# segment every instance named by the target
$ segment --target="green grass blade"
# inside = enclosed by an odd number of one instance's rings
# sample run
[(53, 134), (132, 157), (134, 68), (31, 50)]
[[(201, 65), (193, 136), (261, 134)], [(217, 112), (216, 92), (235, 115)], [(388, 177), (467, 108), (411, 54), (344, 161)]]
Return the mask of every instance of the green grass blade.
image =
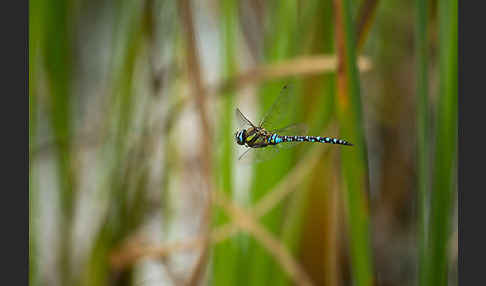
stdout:
[[(309, 180), (304, 180), (300, 185), (302, 189), (297, 191), (290, 199), (289, 203), (282, 226), (282, 233), (281, 238), (282, 244), (286, 246), (292, 255), (293, 254), (295, 258), (300, 248), (300, 242), (302, 234), (303, 222), (306, 214), (305, 210), (308, 204), (310, 187), (309, 189)], [(291, 285), (291, 282), (288, 276), (279, 268), (274, 269), (274, 273), (275, 280), (271, 283), (274, 285)]]
[(39, 202), (38, 195), (37, 197), (36, 171), (33, 166), (35, 159), (32, 151), (36, 144), (36, 138), (38, 107), (38, 77), (40, 57), (41, 37), (43, 30), (43, 23), (42, 18), (43, 10), (40, 1), (29, 1), (29, 285), (39, 285), (40, 283), (38, 276), (38, 257), (39, 255), (37, 242), (39, 229), (37, 224), (38, 218), (38, 211), (37, 207)]
[[(282, 228), (282, 242), (297, 259), (302, 256), (301, 252), (304, 247), (302, 240), (308, 236), (315, 236), (328, 231), (320, 229), (307, 234), (304, 229), (308, 220), (315, 221), (309, 216), (317, 212), (319, 217), (329, 217), (329, 209), (321, 204), (313, 211), (308, 208), (315, 206), (316, 201), (323, 203), (319, 198), (328, 194), (327, 186), (323, 185), (322, 181), (317, 182), (316, 178), (322, 178), (322, 173), (331, 170), (320, 164), (310, 170), (307, 178), (303, 180), (295, 194), (289, 200)], [(322, 134), (334, 113), (334, 73), (304, 79), (298, 88), (300, 99), (299, 103), (302, 107), (300, 113), (300, 122), (308, 122), (309, 134)], [(309, 46), (302, 44), (299, 48), (299, 52), (313, 54), (331, 54), (333, 49), (333, 34), (332, 1), (310, 1), (301, 6), (303, 11), (299, 26), (303, 33), (298, 33), (300, 41), (308, 40)], [(274, 271), (276, 279), (271, 282), (277, 285), (291, 285), (292, 281), (283, 273), (281, 269), (277, 267)], [(311, 268), (319, 268), (318, 275), (328, 277), (333, 274), (321, 270), (326, 266), (313, 263)], [(314, 281), (319, 281), (319, 277), (312, 277)], [(315, 146), (315, 148), (324, 148), (327, 146)], [(309, 149), (309, 145), (301, 149)], [(327, 157), (321, 156), (324, 161)]]
[(349, 230), (352, 277), (355, 285), (372, 285), (373, 281), (370, 238), (369, 229), (369, 217), (367, 205), (368, 178), (367, 161), (367, 152), (362, 119), (362, 108), (360, 94), (360, 85), (356, 62), (355, 27), (352, 16), (352, 1), (348, 0), (342, 1), (335, 0), (336, 12), (336, 39), (340, 61), (338, 71), (338, 87), (337, 106), (339, 123), (342, 137), (355, 145), (351, 148), (341, 148), (343, 183), (343, 188), (345, 192), (345, 201), (347, 205)]
[[(141, 154), (135, 155), (138, 150), (136, 145), (128, 152), (127, 148), (129, 140), (131, 127), (134, 119), (134, 110), (136, 102), (133, 90), (135, 64), (143, 46), (144, 35), (143, 24), (145, 19), (141, 5), (135, 1), (126, 1), (115, 4), (115, 26), (113, 45), (112, 64), (110, 72), (112, 79), (111, 86), (113, 91), (109, 98), (109, 108), (103, 123), (107, 125), (107, 129), (115, 131), (97, 152), (104, 162), (103, 166), (99, 191), (110, 200), (109, 210), (104, 218), (99, 230), (95, 235), (93, 245), (90, 251), (86, 266), (82, 273), (79, 285), (106, 285), (107, 283), (120, 284), (131, 280), (132, 269), (117, 273), (116, 277), (111, 276), (111, 268), (109, 256), (114, 247), (132, 231), (140, 222), (141, 215), (140, 204), (143, 199), (145, 178), (143, 174), (146, 170), (141, 170), (137, 179), (134, 171), (139, 165), (136, 161), (141, 159)], [(129, 192), (133, 195), (130, 201)], [(136, 183), (130, 185), (135, 179)]]
[[(271, 21), (269, 32), (265, 36), (265, 57), (268, 62), (272, 62), (277, 60), (286, 58), (293, 54), (293, 48), (295, 45), (295, 34), (297, 23), (297, 3), (292, 1), (286, 1), (284, 2), (272, 2), (277, 7), (267, 7), (269, 15), (268, 16)], [(260, 245), (254, 239), (250, 239), (247, 255), (244, 262), (248, 267), (240, 275), (244, 278), (249, 277), (245, 285), (265, 285), (277, 278), (273, 271), (279, 266), (271, 255)], [(254, 179), (251, 194), (252, 203), (256, 202), (262, 197), (282, 178), (283, 178), (290, 168), (291, 156), (290, 150), (286, 155), (271, 160), (271, 161), (258, 164), (254, 167)], [(260, 117), (266, 112), (276, 98), (284, 84), (289, 82), (281, 81), (265, 84), (259, 93), (260, 97)], [(274, 234), (278, 235), (283, 219), (283, 206), (279, 205), (264, 216), (260, 220), (264, 227)], [(274, 33), (277, 29), (279, 33)], [(298, 92), (296, 89), (292, 92)]]
[(43, 44), (44, 60), (48, 85), (50, 106), (50, 126), (54, 134), (57, 160), (56, 164), (59, 181), (60, 217), (60, 238), (58, 268), (63, 285), (69, 285), (71, 281), (70, 256), (71, 248), (71, 229), (74, 213), (75, 189), (75, 173), (73, 169), (72, 138), (73, 134), (71, 112), (72, 75), (73, 67), (72, 44), (73, 37), (72, 24), (73, 2), (52, 0), (43, 4), (50, 8), (45, 10), (45, 32)]
[[(278, 181), (284, 177), (290, 167), (290, 154), (280, 155), (276, 158), (259, 164), (254, 167), (255, 172), (251, 198), (253, 203), (259, 201)], [(272, 273), (272, 269), (278, 266), (267, 251), (253, 239), (251, 238), (248, 253), (251, 263), (246, 269), (250, 276), (249, 285), (264, 285), (268, 283)], [(260, 221), (264, 227), (276, 235), (282, 222), (283, 212), (283, 205), (278, 205), (261, 218)], [(272, 103), (274, 98), (280, 91), (282, 84), (269, 84), (262, 89), (264, 110)]]
[(427, 9), (428, 1), (416, 0), (415, 45), (415, 50), (417, 59), (416, 66), (417, 73), (416, 80), (417, 84), (416, 88), (417, 96), (417, 152), (418, 194), (418, 227), (417, 231), (418, 253), (418, 277), (419, 285), (427, 285), (425, 278), (426, 271), (425, 266), (426, 224), (426, 207), (427, 195), (429, 187), (429, 157), (430, 151), (428, 147), (428, 135), (430, 131), (428, 127), (429, 122), (428, 101), (427, 52)]
[[(233, 158), (234, 138), (232, 126), (234, 115), (234, 93), (228, 92), (222, 96), (221, 105), (222, 112), (219, 127), (222, 148), (222, 152), (219, 162), (219, 169), (215, 173), (219, 172), (221, 190), (226, 193), (225, 196), (229, 197), (233, 197)], [(223, 77), (227, 78), (233, 76), (236, 71), (236, 60), (235, 56), (236, 50), (236, 37), (238, 29), (238, 5), (237, 1), (220, 1), (222, 22), (220, 26), (221, 27), (222, 47)], [(220, 243), (214, 246), (213, 250), (212, 265), (212, 285), (235, 285), (237, 281), (238, 243), (238, 235)], [(214, 225), (216, 226), (227, 223), (228, 219), (221, 207), (215, 205), (214, 210)]]
[(430, 224), (428, 239), (427, 256), (429, 260), (427, 271), (427, 285), (446, 285), (448, 278), (448, 243), (450, 236), (452, 210), (456, 187), (457, 139), (458, 76), (457, 72), (458, 34), (458, 5), (457, 0), (447, 0), (438, 2), (439, 44), (439, 98), (437, 114), (437, 132), (435, 156), (435, 170), (433, 186), (433, 191), (431, 195)]

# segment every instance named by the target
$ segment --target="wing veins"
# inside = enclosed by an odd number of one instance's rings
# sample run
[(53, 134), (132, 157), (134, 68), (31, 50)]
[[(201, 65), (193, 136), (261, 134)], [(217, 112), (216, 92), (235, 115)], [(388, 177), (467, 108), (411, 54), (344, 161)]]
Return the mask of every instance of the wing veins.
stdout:
[[(264, 129), (264, 125), (267, 125), (268, 121), (279, 121), (275, 119), (277, 119), (282, 117), (285, 116), (285, 110), (278, 110), (281, 109), (285, 109), (289, 107), (284, 105), (288, 105), (289, 96), (290, 96), (289, 90), (290, 88), (289, 84), (286, 84), (281, 90), (279, 95), (266, 113), (261, 120), (258, 126)], [(276, 122), (270, 122), (272, 123), (270, 124), (274, 123)]]
[(243, 113), (238, 109), (240, 108), (236, 108), (235, 112), (237, 119), (238, 117), (240, 121), (248, 123), (250, 126), (255, 127), (253, 123), (247, 118), (243, 115)]

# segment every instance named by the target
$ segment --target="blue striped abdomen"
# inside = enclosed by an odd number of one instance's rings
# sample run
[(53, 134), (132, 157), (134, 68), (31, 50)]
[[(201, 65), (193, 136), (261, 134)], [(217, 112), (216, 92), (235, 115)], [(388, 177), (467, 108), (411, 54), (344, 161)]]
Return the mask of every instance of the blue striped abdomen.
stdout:
[(273, 133), (269, 140), (271, 144), (276, 144), (288, 142), (307, 142), (328, 143), (334, 144), (347, 145), (351, 146), (354, 145), (344, 140), (335, 138), (328, 137), (310, 136), (281, 136), (277, 134)]

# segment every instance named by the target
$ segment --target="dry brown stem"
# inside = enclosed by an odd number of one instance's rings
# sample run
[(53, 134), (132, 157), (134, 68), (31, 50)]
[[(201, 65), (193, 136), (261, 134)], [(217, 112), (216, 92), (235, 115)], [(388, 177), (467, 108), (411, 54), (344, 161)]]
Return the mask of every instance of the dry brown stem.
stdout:
[[(265, 65), (258, 66), (236, 76), (225, 80), (214, 87), (214, 92), (217, 94), (223, 93), (229, 90), (237, 89), (252, 84), (257, 84), (265, 81), (278, 79), (290, 76), (304, 76), (313, 75), (336, 71), (337, 67), (337, 59), (335, 55), (319, 55), (315, 56), (307, 56), (278, 62)], [(370, 70), (372, 66), (370, 60), (365, 57), (359, 57), (358, 62), (358, 69), (363, 72)]]
[(246, 211), (236, 206), (220, 192), (220, 193), (213, 195), (213, 202), (224, 208), (229, 215), (233, 218), (233, 222), (242, 229), (253, 235), (254, 238), (258, 241), (273, 255), (276, 260), (295, 283), (297, 285), (313, 285), (309, 277), (301, 267), (295, 260), (284, 245), (262, 226), (257, 222), (256, 218), (251, 215)]

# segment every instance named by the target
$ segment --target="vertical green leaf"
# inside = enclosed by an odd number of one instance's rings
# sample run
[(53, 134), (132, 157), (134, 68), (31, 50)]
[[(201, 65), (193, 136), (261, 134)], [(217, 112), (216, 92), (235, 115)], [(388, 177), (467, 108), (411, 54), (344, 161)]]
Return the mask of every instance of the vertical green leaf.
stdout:
[(448, 243), (450, 236), (453, 203), (455, 194), (455, 189), (457, 154), (457, 107), (458, 97), (457, 50), (458, 40), (457, 36), (458, 22), (458, 5), (457, 0), (438, 1), (439, 45), (439, 98), (437, 114), (437, 132), (435, 156), (435, 170), (433, 186), (433, 191), (431, 195), (430, 224), (428, 239), (427, 256), (429, 260), (427, 271), (427, 285), (446, 285), (448, 277)]
[[(303, 180), (295, 194), (291, 197), (286, 210), (282, 227), (282, 242), (297, 259), (302, 256), (303, 240), (306, 236), (304, 227), (307, 219), (312, 221), (315, 219), (308, 216), (318, 212), (318, 216), (328, 217), (329, 209), (321, 203), (325, 201), (319, 198), (328, 197), (329, 183), (314, 179), (329, 175), (320, 173), (331, 171), (325, 164), (319, 164), (310, 170), (307, 178)], [(320, 135), (328, 124), (334, 113), (335, 106), (334, 101), (334, 73), (305, 78), (300, 85), (295, 89), (299, 91), (300, 117), (300, 122), (308, 122), (310, 135)], [(296, 47), (299, 53), (314, 54), (331, 54), (333, 49), (333, 28), (332, 1), (310, 1), (302, 4), (302, 13), (299, 19), (299, 32), (296, 36), (300, 45)], [(275, 279), (271, 282), (275, 285), (291, 285), (292, 281), (277, 267), (274, 273)], [(316, 265), (314, 260), (312, 266), (320, 267), (318, 273), (324, 277), (328, 277), (333, 274), (323, 271), (322, 264)], [(308, 235), (315, 237), (327, 232), (327, 229), (321, 229)], [(319, 206), (313, 211), (308, 208), (317, 205)], [(309, 46), (304, 44), (305, 40), (309, 40)], [(328, 146), (315, 146), (315, 148), (325, 148)], [(311, 146), (304, 146), (306, 151)], [(323, 155), (321, 159), (329, 159)], [(310, 269), (306, 269), (311, 274)], [(316, 278), (315, 282), (320, 281)], [(331, 236), (334, 234), (325, 234)]]
[(339, 55), (338, 78), (338, 89), (337, 106), (341, 137), (353, 143), (354, 147), (341, 149), (341, 155), (343, 182), (343, 188), (345, 192), (345, 201), (347, 205), (349, 231), (353, 281), (357, 285), (372, 285), (373, 281), (369, 227), (369, 217), (367, 201), (368, 182), (367, 153), (362, 117), (362, 107), (360, 95), (360, 85), (356, 62), (355, 26), (352, 14), (352, 0), (335, 0), (336, 12), (336, 39)]
[(69, 285), (71, 281), (70, 257), (71, 245), (71, 228), (73, 216), (75, 183), (71, 148), (73, 131), (71, 119), (72, 65), (72, 41), (73, 37), (72, 24), (72, 1), (49, 0), (43, 4), (50, 8), (45, 10), (45, 33), (43, 43), (44, 61), (47, 77), (50, 108), (50, 126), (54, 134), (57, 159), (57, 171), (59, 180), (60, 216), (60, 235), (61, 239), (58, 264), (61, 277), (62, 285)]
[(37, 223), (38, 219), (38, 207), (37, 187), (35, 178), (36, 174), (33, 167), (33, 162), (35, 162), (34, 155), (32, 151), (35, 147), (36, 141), (38, 94), (37, 95), (38, 81), (38, 73), (42, 43), (41, 42), (43, 30), (43, 25), (42, 16), (43, 12), (41, 2), (37, 0), (29, 1), (29, 285), (38, 285), (40, 282), (38, 276), (38, 252), (37, 239), (38, 227)]
[[(87, 262), (86, 267), (83, 271), (79, 285), (104, 285), (108, 283), (121, 284), (130, 282), (132, 278), (132, 268), (113, 274), (109, 260), (109, 255), (113, 248), (133, 230), (140, 223), (141, 217), (140, 203), (143, 199), (144, 185), (145, 179), (143, 175), (145, 171), (139, 172), (140, 176), (136, 180), (133, 170), (134, 166), (138, 167), (137, 161), (142, 155), (134, 153), (139, 150), (136, 146), (129, 150), (130, 127), (132, 126), (135, 112), (136, 96), (134, 92), (134, 72), (136, 63), (144, 42), (144, 28), (142, 24), (146, 19), (140, 2), (131, 0), (120, 2), (115, 5), (114, 33), (111, 74), (112, 78), (111, 86), (112, 92), (109, 98), (109, 108), (106, 118), (107, 129), (114, 130), (113, 138), (109, 138), (99, 150), (100, 161), (106, 161), (105, 169), (100, 186), (100, 192), (107, 196), (110, 201), (109, 209), (95, 237)], [(129, 195), (131, 179), (139, 181), (132, 185), (136, 189)]]
[(427, 285), (425, 278), (426, 271), (425, 266), (426, 223), (426, 211), (427, 191), (429, 188), (429, 162), (428, 157), (430, 153), (427, 136), (430, 132), (428, 125), (429, 124), (428, 117), (428, 88), (427, 65), (427, 9), (428, 1), (424, 0), (415, 0), (416, 8), (415, 37), (415, 50), (417, 59), (416, 64), (416, 69), (417, 73), (416, 77), (417, 87), (416, 85), (417, 99), (417, 152), (418, 194), (418, 227), (417, 231), (418, 251), (418, 277), (419, 285)]
[[(226, 193), (226, 197), (232, 197), (233, 193), (233, 150), (234, 146), (232, 125), (234, 117), (234, 95), (231, 91), (222, 95), (221, 104), (221, 118), (219, 128), (221, 136), (222, 151), (219, 162), (220, 186), (220, 190)], [(221, 39), (222, 47), (223, 77), (227, 78), (233, 76), (236, 72), (236, 60), (235, 56), (236, 50), (236, 38), (238, 27), (238, 12), (237, 1), (231, 0), (229, 1), (220, 1), (222, 23), (221, 24)], [(237, 281), (238, 241), (238, 237), (232, 237), (215, 246), (213, 250), (212, 285), (235, 285)], [(215, 218), (214, 224), (217, 226), (228, 222), (228, 218), (220, 206), (215, 206)]]
[[(265, 57), (268, 62), (284, 59), (292, 55), (294, 51), (297, 25), (297, 4), (295, 1), (273, 2), (274, 7), (268, 7), (270, 23), (270, 28), (265, 36)], [(255, 173), (251, 195), (252, 203), (256, 202), (262, 197), (287, 173), (290, 168), (291, 158), (291, 152), (284, 152), (288, 155), (280, 155), (276, 158), (269, 161), (258, 164), (253, 168)], [(273, 272), (278, 266), (276, 262), (260, 244), (251, 238), (249, 247), (248, 258), (252, 260), (248, 268), (248, 285), (266, 285), (272, 282), (276, 278)], [(260, 117), (266, 112), (279, 94), (285, 82), (281, 81), (265, 84), (260, 93)], [(260, 220), (264, 227), (276, 235), (281, 228), (283, 213), (283, 206), (279, 205), (270, 211), (264, 216)], [(298, 89), (294, 87), (290, 92), (298, 93)]]

